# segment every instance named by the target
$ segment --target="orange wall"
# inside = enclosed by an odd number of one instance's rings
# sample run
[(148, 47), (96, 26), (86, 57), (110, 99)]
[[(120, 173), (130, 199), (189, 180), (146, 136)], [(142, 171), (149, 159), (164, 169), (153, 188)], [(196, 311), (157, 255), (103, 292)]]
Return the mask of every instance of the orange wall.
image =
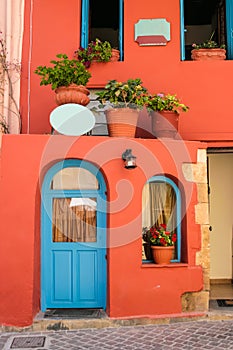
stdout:
[[(181, 98), (183, 102), (190, 106), (190, 112), (181, 114), (180, 121), (180, 133), (185, 140), (233, 140), (233, 127), (231, 115), (233, 114), (233, 105), (225, 101), (232, 101), (231, 90), (231, 83), (233, 79), (233, 61), (217, 61), (213, 62), (189, 61), (180, 62), (180, 21), (179, 0), (165, 0), (161, 1), (147, 0), (143, 7), (141, 1), (127, 0), (124, 5), (125, 18), (124, 23), (124, 45), (125, 61), (121, 62), (102, 64), (96, 64), (91, 68), (92, 76), (89, 86), (96, 87), (104, 86), (108, 79), (124, 80), (131, 78), (140, 77), (147, 88), (152, 92), (157, 92), (161, 91), (175, 93)], [(24, 41), (22, 66), (23, 70), (22, 77), (21, 111), (23, 120), (23, 133), (50, 133), (49, 114), (56, 106), (54, 102), (54, 94), (49, 87), (39, 87), (40, 79), (33, 72), (38, 65), (47, 65), (51, 59), (54, 59), (57, 53), (66, 53), (71, 56), (79, 46), (80, 40), (80, 12), (81, 0), (69, 0), (69, 7), (64, 0), (34, 0), (30, 9), (31, 0), (26, 0)], [(134, 26), (139, 19), (164, 18), (171, 23), (171, 41), (165, 46), (156, 46), (140, 47), (134, 40)], [(32, 21), (30, 22), (30, 10), (32, 14)], [(30, 27), (31, 29), (31, 42), (30, 39)]]
[[(1, 259), (0, 270), (1, 281), (0, 288), (0, 324), (23, 326), (31, 324), (34, 316), (40, 310), (40, 190), (44, 175), (53, 164), (62, 159), (77, 158), (92, 162), (101, 168), (107, 184), (108, 212), (108, 228), (107, 232), (108, 248), (108, 288), (107, 311), (111, 317), (124, 317), (150, 315), (181, 314), (181, 295), (187, 291), (197, 291), (202, 289), (202, 269), (195, 265), (195, 254), (200, 248), (200, 226), (195, 224), (193, 209), (197, 202), (196, 187), (184, 180), (181, 169), (183, 162), (196, 162), (197, 149), (206, 146), (199, 142), (165, 141), (136, 139), (82, 136), (78, 138), (54, 135), (3, 135), (0, 186), (0, 220), (1, 224), (0, 241), (0, 255)], [(142, 266), (141, 255), (141, 216), (142, 204), (141, 199), (142, 189), (147, 179), (156, 174), (169, 174), (178, 178), (185, 192), (183, 199), (186, 224), (183, 230), (188, 243), (182, 264), (170, 267), (159, 267), (154, 264)], [(130, 147), (137, 158), (138, 167), (132, 171), (124, 168), (121, 154)]]

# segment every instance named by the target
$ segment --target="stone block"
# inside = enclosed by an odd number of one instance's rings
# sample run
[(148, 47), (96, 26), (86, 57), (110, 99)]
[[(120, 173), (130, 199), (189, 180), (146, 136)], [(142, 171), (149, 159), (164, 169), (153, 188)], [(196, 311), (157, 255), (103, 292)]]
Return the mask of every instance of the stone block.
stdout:
[(206, 163), (207, 161), (207, 156), (206, 149), (198, 149), (197, 154), (197, 162), (200, 163)]
[(203, 268), (208, 269), (210, 268), (210, 252), (209, 248), (205, 248), (207, 249), (202, 249), (200, 253), (199, 251), (196, 255), (196, 263), (197, 265), (201, 265)]
[(209, 223), (209, 212), (208, 203), (197, 203), (199, 204), (195, 205), (195, 222), (198, 224), (204, 224), (208, 225)]
[(183, 165), (182, 163), (182, 169), (185, 179), (190, 182), (201, 183), (207, 183), (207, 168), (205, 163), (192, 164), (188, 163), (184, 163)]
[(190, 292), (184, 293), (181, 297), (182, 308), (182, 312), (191, 312), (195, 311), (196, 312), (201, 311), (203, 312), (208, 311), (209, 305), (209, 292), (207, 291), (201, 291), (199, 292)]
[(207, 183), (198, 183), (197, 186), (197, 194), (198, 202), (201, 203), (207, 203), (208, 201), (208, 187)]

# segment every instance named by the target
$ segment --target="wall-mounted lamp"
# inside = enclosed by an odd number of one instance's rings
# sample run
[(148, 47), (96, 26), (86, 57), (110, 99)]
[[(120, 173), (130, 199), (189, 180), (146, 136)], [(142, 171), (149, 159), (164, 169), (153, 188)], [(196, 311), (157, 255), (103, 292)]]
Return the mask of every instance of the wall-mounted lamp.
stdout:
[(132, 150), (130, 149), (126, 149), (126, 150), (122, 155), (122, 159), (124, 160), (125, 168), (128, 169), (133, 169), (137, 167), (136, 162), (136, 156), (132, 155)]

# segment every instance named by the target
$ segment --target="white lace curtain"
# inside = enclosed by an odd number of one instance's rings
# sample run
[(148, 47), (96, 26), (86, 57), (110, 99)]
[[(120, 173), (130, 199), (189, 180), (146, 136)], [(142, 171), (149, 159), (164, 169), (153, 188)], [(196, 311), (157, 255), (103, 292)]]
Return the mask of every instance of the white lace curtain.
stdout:
[(53, 223), (53, 242), (96, 242), (96, 201), (90, 198), (54, 198), (53, 201), (53, 215), (52, 219)]
[(152, 225), (167, 224), (168, 230), (173, 231), (176, 227), (176, 195), (174, 190), (170, 184), (157, 182), (152, 182), (145, 185), (143, 190), (142, 201), (142, 227), (151, 227)]

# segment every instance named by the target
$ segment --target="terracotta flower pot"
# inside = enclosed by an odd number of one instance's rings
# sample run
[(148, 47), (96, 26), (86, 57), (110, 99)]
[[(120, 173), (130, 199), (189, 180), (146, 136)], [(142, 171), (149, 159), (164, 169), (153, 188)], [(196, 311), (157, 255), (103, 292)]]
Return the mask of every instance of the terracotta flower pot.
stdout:
[(152, 126), (152, 131), (154, 135), (158, 138), (175, 138), (178, 130), (179, 114), (171, 111), (162, 111), (160, 112), (153, 112), (151, 116)]
[(110, 59), (111, 62), (119, 61), (120, 57), (120, 51), (116, 49), (112, 49), (112, 55)]
[[(112, 49), (111, 51), (112, 55), (109, 60), (109, 62), (114, 62), (119, 61), (120, 57), (120, 51), (116, 49)], [(97, 55), (96, 58), (93, 58), (92, 63), (100, 63)], [(109, 63), (107, 62), (100, 62), (103, 63)]]
[(60, 105), (68, 103), (74, 103), (79, 104), (85, 106), (90, 102), (90, 100), (88, 96), (91, 92), (82, 85), (70, 84), (72, 85), (59, 87), (55, 90), (55, 100), (58, 105)]
[(218, 48), (212, 49), (193, 49), (191, 52), (191, 56), (192, 60), (205, 60), (203, 61), (210, 60), (225, 60), (226, 58), (226, 50), (224, 49)]
[(162, 247), (164, 246), (151, 246), (153, 258), (155, 263), (162, 265), (166, 265), (169, 264), (172, 258), (174, 249), (174, 246)]
[(130, 108), (114, 108), (106, 111), (105, 112), (106, 117), (109, 136), (116, 137), (135, 137), (136, 130), (138, 118), (139, 116), (139, 110)]

